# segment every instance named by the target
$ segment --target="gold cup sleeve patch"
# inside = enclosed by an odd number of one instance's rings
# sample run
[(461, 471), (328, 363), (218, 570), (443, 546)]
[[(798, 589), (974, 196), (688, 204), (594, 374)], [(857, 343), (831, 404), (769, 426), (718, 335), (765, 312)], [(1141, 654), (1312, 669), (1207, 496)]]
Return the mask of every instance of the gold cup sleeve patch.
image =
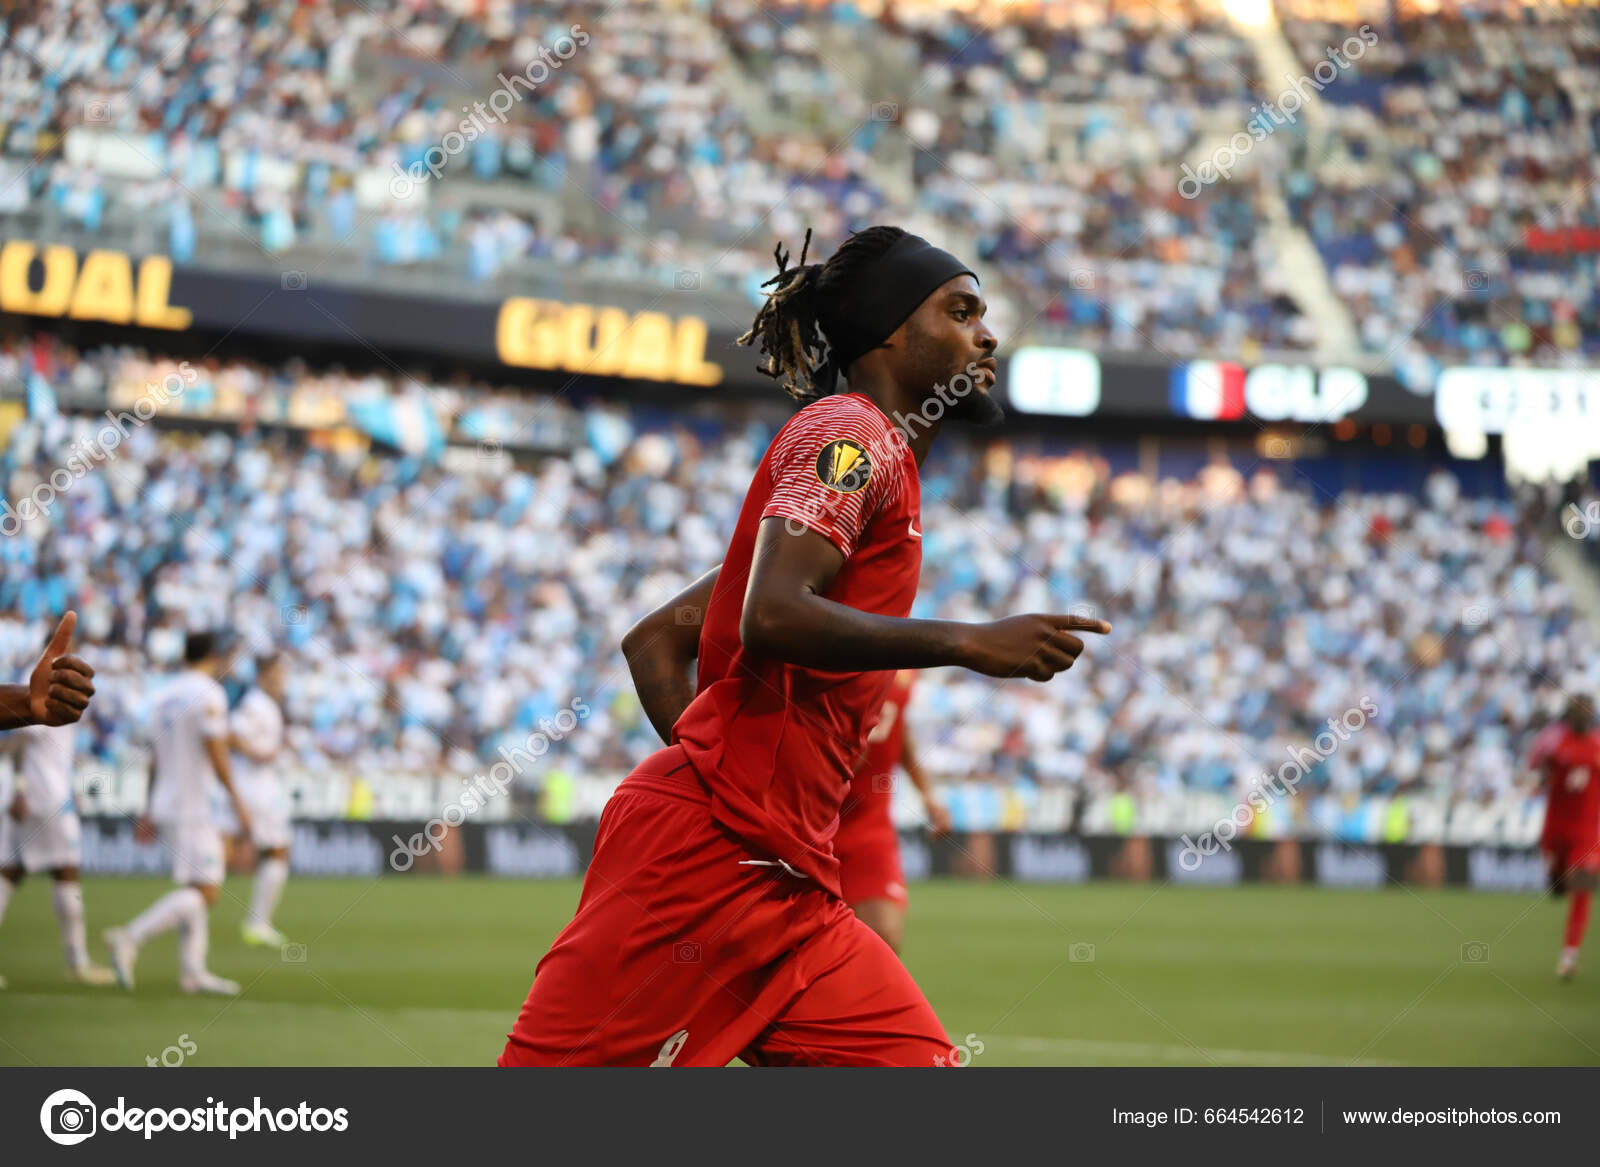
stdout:
[(854, 493), (867, 485), (872, 471), (871, 459), (863, 445), (851, 439), (837, 439), (825, 445), (820, 452), (816, 464), (816, 473), (819, 480), (826, 488), (842, 493)]

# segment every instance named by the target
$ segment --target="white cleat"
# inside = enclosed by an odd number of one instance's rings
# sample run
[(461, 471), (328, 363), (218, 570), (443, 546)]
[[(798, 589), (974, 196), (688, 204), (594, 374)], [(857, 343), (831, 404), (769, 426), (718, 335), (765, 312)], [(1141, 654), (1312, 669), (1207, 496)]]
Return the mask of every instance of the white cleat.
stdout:
[(117, 983), (126, 991), (132, 991), (135, 985), (134, 976), (134, 968), (138, 953), (138, 946), (130, 940), (121, 928), (110, 928), (103, 933), (103, 939), (110, 953), (111, 967)]
[(200, 994), (236, 996), (241, 992), (241, 986), (236, 982), (216, 975), (208, 971), (191, 978), (180, 979), (179, 986), (181, 991), (187, 994)]
[(288, 942), (288, 938), (283, 934), (268, 924), (245, 924), (241, 931), (242, 938), (247, 945), (280, 948)]
[(71, 969), (70, 974), (71, 978), (81, 984), (100, 987), (109, 986), (118, 983), (118, 976), (112, 969), (90, 963), (86, 963)]
[(1560, 980), (1569, 981), (1575, 978), (1578, 970), (1578, 951), (1573, 948), (1565, 948), (1562, 952), (1556, 968), (1556, 975)]

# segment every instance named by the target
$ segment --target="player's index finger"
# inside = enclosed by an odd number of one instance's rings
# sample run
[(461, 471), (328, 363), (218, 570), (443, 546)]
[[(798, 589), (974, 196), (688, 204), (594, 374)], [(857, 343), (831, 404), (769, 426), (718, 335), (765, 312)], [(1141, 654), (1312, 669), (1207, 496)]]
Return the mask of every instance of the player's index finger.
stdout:
[(77, 618), (75, 610), (68, 610), (63, 616), (46, 651), (46, 656), (52, 658), (65, 653), (70, 644), (75, 629)]
[(1058, 616), (1054, 618), (1057, 628), (1067, 630), (1092, 632), (1102, 634), (1109, 634), (1112, 629), (1111, 624), (1103, 620), (1071, 614)]

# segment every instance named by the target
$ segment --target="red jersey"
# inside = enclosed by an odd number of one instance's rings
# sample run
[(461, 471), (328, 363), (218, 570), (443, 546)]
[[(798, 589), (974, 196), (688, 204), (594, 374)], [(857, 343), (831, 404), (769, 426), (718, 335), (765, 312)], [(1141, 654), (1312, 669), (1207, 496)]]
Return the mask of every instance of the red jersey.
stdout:
[(867, 738), (866, 754), (854, 775), (842, 811), (841, 831), (854, 824), (878, 823), (886, 824), (890, 821), (891, 789), (890, 779), (903, 754), (905, 731), (905, 714), (916, 674), (914, 670), (897, 671), (875, 723)]
[(1556, 838), (1585, 843), (1600, 840), (1600, 731), (1576, 734), (1563, 726), (1559, 738), (1551, 734), (1541, 758), (1548, 782), (1544, 839)]
[(831, 844), (855, 761), (895, 675), (890, 671), (823, 672), (746, 653), (738, 631), (757, 531), (762, 519), (777, 516), (833, 541), (846, 559), (824, 597), (863, 611), (900, 618), (910, 615), (921, 568), (920, 486), (915, 457), (871, 399), (853, 392), (826, 398), (802, 409), (775, 436), (751, 483), (703, 621), (699, 648), (697, 694), (674, 726), (673, 737), (711, 793), (713, 818), (762, 855), (784, 861), (838, 896), (840, 879)]

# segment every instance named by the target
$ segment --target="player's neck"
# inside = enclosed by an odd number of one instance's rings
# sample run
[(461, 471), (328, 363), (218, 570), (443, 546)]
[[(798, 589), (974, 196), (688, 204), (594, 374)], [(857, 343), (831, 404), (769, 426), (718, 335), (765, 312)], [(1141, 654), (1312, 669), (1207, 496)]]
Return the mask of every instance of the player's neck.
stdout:
[(942, 426), (942, 418), (930, 419), (922, 402), (911, 401), (910, 396), (891, 383), (866, 383), (859, 386), (852, 384), (847, 391), (861, 395), (872, 401), (888, 420), (905, 438), (920, 470)]

